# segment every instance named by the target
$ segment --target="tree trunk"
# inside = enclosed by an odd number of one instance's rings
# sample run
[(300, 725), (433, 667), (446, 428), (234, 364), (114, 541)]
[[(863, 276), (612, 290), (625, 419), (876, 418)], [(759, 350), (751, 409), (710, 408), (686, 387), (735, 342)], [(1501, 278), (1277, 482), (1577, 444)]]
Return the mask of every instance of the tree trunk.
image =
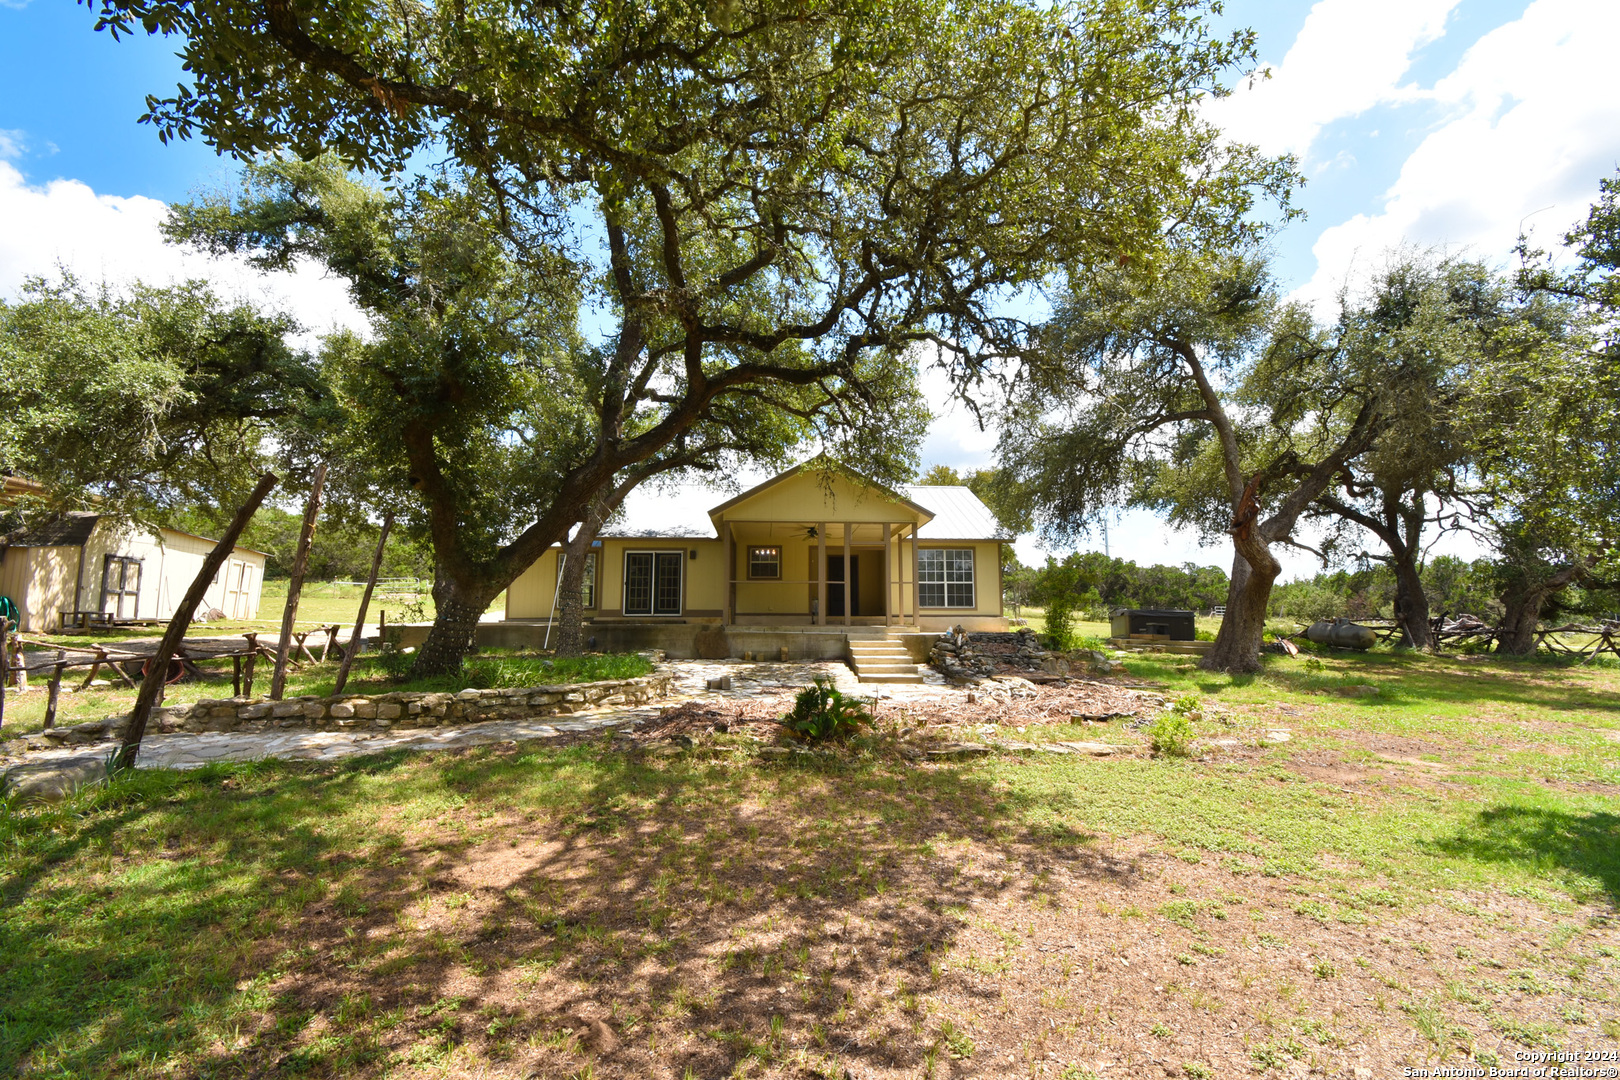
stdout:
[(167, 679), (170, 658), (178, 648), (205, 593), (235, 547), (237, 541), (258, 508), (279, 479), (267, 471), (208, 556), (176, 609), (140, 686), (123, 741), (113, 761), (114, 768), (134, 768), (152, 707), (159, 699)]
[(1525, 656), (1533, 654), (1537, 645), (1536, 633), (1540, 619), (1540, 611), (1547, 597), (1577, 580), (1598, 561), (1596, 556), (1589, 556), (1584, 560), (1569, 564), (1539, 581), (1523, 583), (1505, 592), (1502, 596), (1505, 612), (1498, 634), (1496, 651), (1503, 654)]
[(583, 653), (583, 614), (582, 591), (585, 557), (591, 549), (587, 543), (582, 550), (572, 541), (564, 550), (565, 561), (559, 585), (557, 621), (555, 628), (555, 655), (559, 657), (576, 657)]
[(1200, 659), (1198, 667), (1232, 674), (1257, 672), (1260, 668), (1260, 653), (1272, 586), (1281, 569), (1265, 543), (1252, 538), (1238, 543), (1248, 550), (1253, 562), (1240, 550), (1235, 552), (1224, 618), (1214, 646)]
[(394, 522), (394, 514), (390, 511), (385, 515), (364, 591), (360, 603), (350, 641), (345, 649), (334, 687), (334, 695), (342, 693), (354, 661), (360, 650), (363, 639), (364, 626), (369, 605), (379, 573), (388, 537)]
[(440, 573), (436, 577), (433, 589), (436, 611), (434, 622), (412, 668), (414, 677), (457, 673), (461, 670), (465, 656), (475, 648), (477, 626), (484, 611), (506, 585), (500, 581), (456, 579)]
[(1427, 649), (1430, 645), (1429, 621), (1430, 609), (1416, 564), (1415, 552), (1405, 548), (1392, 563), (1397, 581), (1397, 589), (1394, 605), (1394, 615), (1403, 632), (1401, 644), (1420, 649)]
[(1536, 632), (1540, 619), (1540, 610), (1550, 590), (1538, 587), (1517, 590), (1502, 597), (1506, 609), (1497, 636), (1496, 652), (1511, 655), (1525, 656), (1533, 654), (1537, 646)]
[(582, 591), (586, 559), (601, 528), (603, 517), (592, 510), (571, 540), (563, 548), (564, 563), (559, 584), (555, 655), (561, 657), (580, 656), (583, 651), (583, 614)]
[(279, 701), (284, 695), (287, 662), (289, 658), (294, 627), (310, 550), (321, 505), (321, 494), (327, 469), (324, 462), (315, 471), (291, 571), (269, 697)]

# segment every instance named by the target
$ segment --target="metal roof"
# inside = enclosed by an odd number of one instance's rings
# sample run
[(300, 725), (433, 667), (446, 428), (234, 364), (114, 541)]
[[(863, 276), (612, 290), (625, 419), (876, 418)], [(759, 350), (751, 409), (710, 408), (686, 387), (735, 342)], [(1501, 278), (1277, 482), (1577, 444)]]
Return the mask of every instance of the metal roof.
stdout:
[[(601, 531), (604, 538), (668, 538), (713, 539), (718, 535), (712, 525), (713, 515), (723, 508), (796, 472), (792, 470), (770, 479), (719, 506), (714, 506), (715, 489), (700, 485), (672, 485), (634, 489), (626, 499), (621, 518)], [(919, 535), (921, 540), (1014, 540), (1013, 536), (1002, 528), (986, 505), (966, 486), (909, 485), (894, 492), (875, 484), (879, 490), (909, 502), (933, 518), (922, 526)]]
[(906, 490), (911, 500), (934, 511), (934, 518), (922, 526), (918, 534), (920, 540), (992, 540), (1011, 541), (1015, 538), (1002, 527), (988, 507), (967, 486), (923, 485), (909, 485)]

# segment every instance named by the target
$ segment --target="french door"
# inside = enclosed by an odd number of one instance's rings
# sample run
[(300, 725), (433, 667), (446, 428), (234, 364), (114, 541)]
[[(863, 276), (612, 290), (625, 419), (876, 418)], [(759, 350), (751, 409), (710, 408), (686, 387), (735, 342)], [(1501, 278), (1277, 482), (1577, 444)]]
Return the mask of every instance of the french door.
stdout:
[(623, 614), (630, 615), (679, 616), (682, 612), (682, 576), (685, 551), (632, 551), (625, 554), (625, 568)]

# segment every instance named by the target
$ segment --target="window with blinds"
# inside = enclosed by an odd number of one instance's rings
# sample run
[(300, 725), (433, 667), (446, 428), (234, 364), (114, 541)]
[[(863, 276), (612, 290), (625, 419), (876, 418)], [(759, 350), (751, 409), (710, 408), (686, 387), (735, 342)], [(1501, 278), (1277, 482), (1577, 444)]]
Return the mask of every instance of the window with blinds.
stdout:
[(652, 616), (680, 615), (682, 610), (682, 569), (685, 558), (685, 551), (632, 551), (625, 554), (625, 568), (623, 614)]
[(974, 608), (974, 553), (972, 549), (926, 549), (918, 552), (918, 589), (920, 606), (927, 608)]

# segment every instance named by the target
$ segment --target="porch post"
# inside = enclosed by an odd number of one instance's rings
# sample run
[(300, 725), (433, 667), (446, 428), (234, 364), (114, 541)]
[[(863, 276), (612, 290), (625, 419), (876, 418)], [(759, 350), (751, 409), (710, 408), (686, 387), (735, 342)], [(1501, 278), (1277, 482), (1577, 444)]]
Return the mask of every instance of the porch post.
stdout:
[(851, 615), (854, 598), (851, 591), (851, 584), (853, 579), (851, 560), (851, 523), (843, 522), (843, 590), (844, 626), (851, 626)]
[(892, 626), (893, 604), (892, 572), (893, 566), (890, 549), (891, 533), (891, 523), (885, 522), (882, 527), (882, 539), (884, 558), (885, 584), (884, 600), (885, 614), (885, 627)]
[(817, 587), (817, 611), (812, 623), (825, 626), (827, 613), (827, 592), (826, 522), (818, 522), (816, 526), (817, 534), (817, 569), (816, 573)]
[(724, 557), (725, 561), (724, 594), (722, 616), (722, 626), (730, 625), (733, 620), (735, 605), (735, 582), (736, 574), (735, 543), (733, 529), (730, 522), (723, 522), (724, 530)]
[(912, 602), (914, 621), (920, 631), (920, 582), (917, 529), (915, 526), (912, 532), (912, 556), (911, 560), (912, 580)]

